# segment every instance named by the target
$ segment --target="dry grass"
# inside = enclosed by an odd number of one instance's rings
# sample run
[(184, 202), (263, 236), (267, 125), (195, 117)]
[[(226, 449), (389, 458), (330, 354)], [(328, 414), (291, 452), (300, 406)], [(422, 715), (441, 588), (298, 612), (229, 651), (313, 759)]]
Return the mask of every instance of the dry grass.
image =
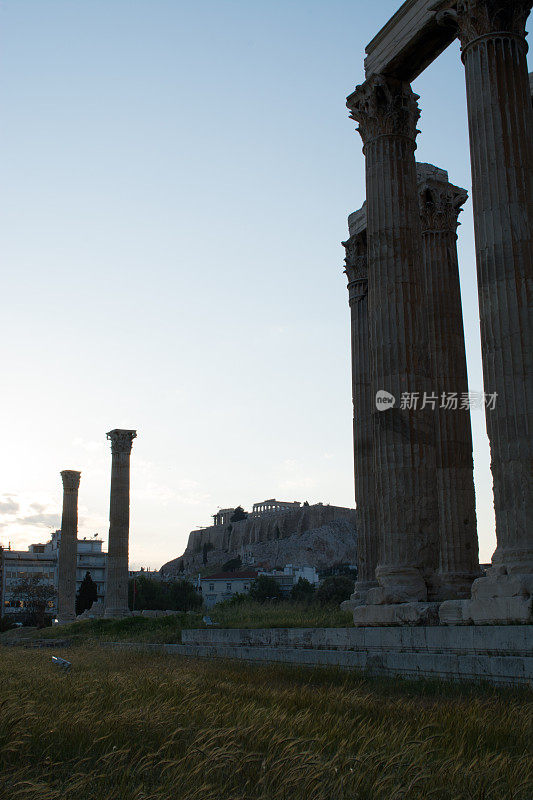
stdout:
[(188, 660), (177, 657), (75, 646), (62, 654), (74, 663), (70, 674), (51, 666), (51, 652), (5, 648), (0, 651), (0, 797), (5, 800), (318, 800), (531, 800), (533, 794), (531, 754), (532, 696), (526, 691), (455, 687), (443, 684), (364, 679), (353, 674), (331, 670)]

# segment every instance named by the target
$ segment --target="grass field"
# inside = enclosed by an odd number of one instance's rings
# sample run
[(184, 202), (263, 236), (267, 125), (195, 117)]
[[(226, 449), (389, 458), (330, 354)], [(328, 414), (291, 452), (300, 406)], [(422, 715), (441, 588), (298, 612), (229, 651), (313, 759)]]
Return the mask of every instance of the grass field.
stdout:
[(349, 673), (329, 670), (190, 660), (177, 657), (76, 646), (59, 653), (73, 662), (70, 674), (51, 665), (51, 651), (4, 648), (0, 649), (0, 797), (4, 800), (244, 800), (528, 800), (533, 797), (533, 771), (531, 758), (533, 699), (527, 691), (368, 679)]
[[(120, 620), (86, 620), (69, 625), (55, 626), (41, 630), (23, 628), (0, 635), (0, 639), (28, 637), (37, 638), (67, 638), (75, 642), (107, 641), (137, 641), (157, 643), (179, 643), (181, 639), (181, 629), (186, 628), (201, 628), (206, 627), (202, 621), (205, 612), (199, 613), (177, 613), (173, 616), (157, 618), (132, 617)], [(235, 628), (240, 627), (253, 628), (268, 627), (345, 627), (353, 625), (352, 616), (349, 612), (342, 612), (338, 606), (322, 606), (317, 603), (308, 604), (291, 602), (265, 603), (247, 601), (238, 605), (220, 605), (208, 612), (213, 621), (221, 627)]]

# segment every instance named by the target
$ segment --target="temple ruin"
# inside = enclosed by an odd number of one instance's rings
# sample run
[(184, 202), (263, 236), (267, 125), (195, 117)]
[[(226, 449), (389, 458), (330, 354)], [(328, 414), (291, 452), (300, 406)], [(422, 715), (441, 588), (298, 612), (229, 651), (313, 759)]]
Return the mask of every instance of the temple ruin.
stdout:
[[(533, 321), (532, 316), (533, 114), (527, 65), (526, 22), (533, 4), (524, 0), (407, 0), (367, 47), (364, 82), (346, 99), (351, 118), (357, 121), (366, 163), (366, 200), (362, 209), (349, 216), (349, 238), (345, 243), (352, 335), (352, 384), (354, 411), (354, 455), (359, 547), (359, 578), (351, 601), (356, 626), (413, 623), (520, 623), (532, 621), (533, 567)], [(415, 162), (419, 99), (409, 84), (458, 37), (466, 80), (482, 354), (485, 392), (494, 402), (485, 404), (494, 488), (497, 546), (488, 576), (479, 577), (470, 415), (461, 398), (469, 397), (456, 244), (458, 217), (467, 192), (449, 182), (445, 169)]]

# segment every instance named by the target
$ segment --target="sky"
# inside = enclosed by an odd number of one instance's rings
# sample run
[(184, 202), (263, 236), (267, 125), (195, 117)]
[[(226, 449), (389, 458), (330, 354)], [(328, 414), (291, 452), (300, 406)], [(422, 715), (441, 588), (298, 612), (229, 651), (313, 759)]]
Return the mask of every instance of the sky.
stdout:
[[(0, 542), (18, 549), (43, 540), (61, 523), (61, 469), (81, 469), (79, 536), (107, 535), (111, 455), (105, 432), (118, 427), (138, 429), (132, 452), (130, 566), (156, 568), (182, 553), (190, 530), (208, 523), (218, 507), (245, 506), (270, 498), (354, 506), (350, 366), (350, 325), (341, 241), (347, 238), (347, 215), (364, 202), (364, 161), (359, 137), (345, 107), (345, 98), (363, 79), (364, 47), (398, 7), (398, 1), (316, 0), (4, 0), (0, 7), (0, 77), (2, 184), (0, 244), (4, 265), (0, 330), (3, 343), (0, 491)], [(422, 111), (417, 159), (448, 169), (451, 181), (471, 190), (463, 67), (456, 42), (414, 84)], [(470, 389), (483, 390), (471, 201), (460, 218), (459, 249)], [(488, 562), (495, 546), (491, 476), (483, 410), (472, 410), (480, 560)]]

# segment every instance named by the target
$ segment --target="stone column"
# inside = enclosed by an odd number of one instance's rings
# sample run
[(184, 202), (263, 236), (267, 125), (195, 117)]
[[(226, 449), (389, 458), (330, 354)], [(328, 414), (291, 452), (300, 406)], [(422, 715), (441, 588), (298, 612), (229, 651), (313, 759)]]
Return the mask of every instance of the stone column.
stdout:
[(106, 580), (105, 617), (121, 617), (130, 615), (128, 603), (128, 574), (130, 492), (130, 456), (133, 440), (137, 435), (135, 430), (114, 429), (106, 434), (111, 441), (112, 463), (110, 501), (110, 523)]
[(63, 485), (63, 503), (58, 566), (58, 619), (60, 623), (72, 622), (75, 618), (76, 576), (77, 560), (78, 501), (78, 492), (81, 474), (79, 471), (63, 470), (61, 474)]
[(424, 274), (415, 159), (417, 124), (419, 113), (416, 96), (407, 82), (374, 74), (348, 98), (347, 104), (363, 138), (366, 163), (368, 263), (368, 311), (372, 360), (372, 395), (381, 410), (374, 410), (374, 466), (380, 558), (376, 573), (380, 588), (370, 589), (367, 596), (368, 606), (354, 609), (355, 624), (383, 624), (400, 623), (412, 614), (418, 622), (430, 610), (415, 601), (427, 601), (426, 579), (437, 568), (438, 548), (438, 512), (436, 495), (434, 421), (432, 410), (413, 407), (414, 400), (431, 391), (431, 367), (429, 354), (428, 325), (423, 305)]
[(491, 575), (474, 583), (468, 615), (475, 622), (531, 621), (533, 585), (533, 277), (533, 118), (526, 59), (525, 24), (533, 3), (528, 0), (459, 0), (457, 10), (463, 62), (465, 66), (470, 142), (482, 351), (485, 391), (497, 394), (495, 409), (486, 414), (491, 451), (497, 542)]
[(378, 549), (374, 494), (373, 435), (373, 413), (374, 405), (371, 387), (371, 361), (368, 320), (368, 268), (365, 203), (360, 210), (349, 216), (349, 239), (342, 243), (346, 250), (345, 269), (348, 280), (349, 301), (351, 316), (351, 345), (354, 465), (357, 534), (358, 576), (354, 593), (345, 606), (352, 608), (365, 601), (368, 590), (376, 586), (375, 574)]
[(429, 164), (417, 164), (417, 171), (425, 271), (425, 299), (428, 317), (434, 393), (428, 401), (435, 412), (437, 487), (439, 510), (439, 569), (430, 581), (430, 597), (438, 600), (469, 597), (473, 580), (480, 576), (476, 524), (470, 408), (461, 402), (463, 397), (469, 398), (464, 332), (456, 240), (459, 214), (468, 197), (467, 191), (449, 183), (447, 172)]

